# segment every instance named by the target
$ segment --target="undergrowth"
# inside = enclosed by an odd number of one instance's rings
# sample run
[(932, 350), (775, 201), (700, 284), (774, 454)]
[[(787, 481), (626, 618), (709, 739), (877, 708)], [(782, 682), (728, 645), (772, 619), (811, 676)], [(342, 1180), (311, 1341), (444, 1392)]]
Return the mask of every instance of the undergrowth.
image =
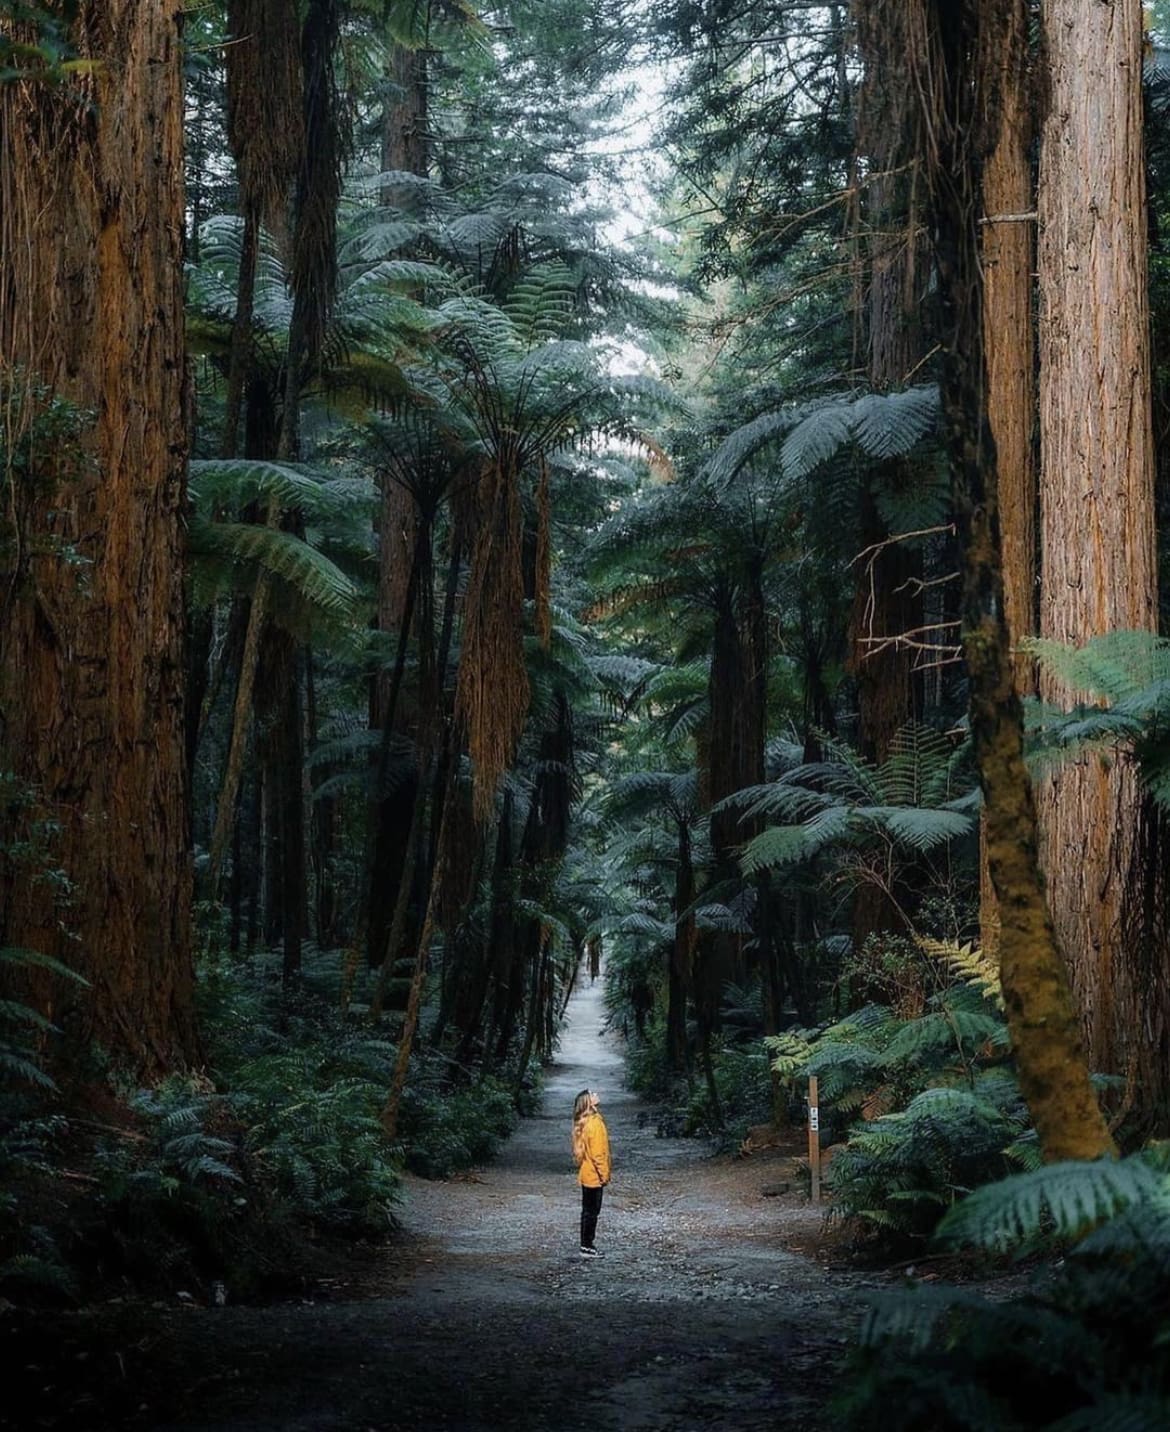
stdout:
[(1011, 1063), (1009, 1041), (995, 968), (971, 948), (920, 943), (922, 967), (921, 997), (901, 1004), (920, 1011), (910, 1016), (886, 1005), (869, 1004), (824, 1029), (792, 1031), (767, 1039), (775, 1070), (798, 1092), (814, 1074), (818, 1079), (823, 1144), (834, 1144), (828, 1174), (833, 1216), (887, 1240), (921, 1240), (932, 1232), (946, 1211), (975, 1188), (1037, 1163), (1038, 1151)]
[(1063, 1254), (1030, 1271), (1024, 1291), (1006, 1299), (946, 1285), (918, 1285), (871, 1299), (850, 1374), (843, 1382), (836, 1409), (846, 1426), (866, 1432), (1010, 1432), (1043, 1427), (1055, 1432), (1150, 1432), (1170, 1426), (1170, 1166), (1164, 1145), (1119, 1162), (1053, 1164), (985, 1187), (956, 1208), (939, 1227), (939, 1245), (1000, 1254)]
[(631, 1089), (661, 1109), (660, 1129), (674, 1136), (712, 1138), (721, 1147), (738, 1147), (749, 1127), (769, 1120), (773, 1110), (773, 1085), (768, 1056), (757, 1036), (763, 1018), (758, 987), (743, 989), (731, 985), (724, 1002), (724, 1030), (711, 1041), (711, 1068), (714, 1086), (714, 1098), (699, 1056), (688, 1071), (672, 1071), (666, 1056), (665, 1022), (661, 1011), (655, 1010), (647, 1021), (643, 1037), (628, 1040), (625, 1051), (626, 1081)]
[(0, 1006), (0, 1049), (8, 1076), (0, 1107), (0, 1293), (23, 1301), (75, 1301), (109, 1288), (178, 1290), (210, 1298), (216, 1283), (225, 1283), (236, 1300), (297, 1287), (313, 1273), (306, 1250), (317, 1238), (379, 1240), (393, 1232), (403, 1169), (438, 1178), (489, 1159), (536, 1096), (532, 1084), (518, 1102), (511, 1069), (475, 1076), (435, 1049), (420, 1048), (412, 1065), (397, 1142), (388, 1142), (379, 1123), (397, 1052), (392, 1023), (370, 1027), (358, 985), (343, 978), (342, 953), (311, 951), (296, 989), (282, 990), (277, 960), (263, 954), (240, 961), (216, 954), (204, 959), (198, 994), (208, 1065), (198, 1075), (176, 1076), (153, 1088), (109, 1087), (93, 1092), (97, 1111), (58, 1113), (55, 1087), (28, 1032), (52, 1032), (14, 1013), (12, 1001)]

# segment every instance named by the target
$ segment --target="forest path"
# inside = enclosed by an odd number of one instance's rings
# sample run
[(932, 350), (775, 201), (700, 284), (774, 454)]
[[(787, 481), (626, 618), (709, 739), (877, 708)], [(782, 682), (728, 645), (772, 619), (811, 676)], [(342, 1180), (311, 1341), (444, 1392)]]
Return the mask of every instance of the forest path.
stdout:
[[(798, 1191), (765, 1198), (761, 1188), (785, 1181), (793, 1160), (775, 1152), (746, 1159), (712, 1159), (696, 1140), (658, 1139), (647, 1108), (622, 1087), (620, 1039), (601, 1032), (604, 1015), (601, 980), (574, 995), (537, 1116), (525, 1120), (492, 1164), (473, 1177), (439, 1184), (409, 1179), (404, 1241), (360, 1278), (363, 1300), (195, 1311), (166, 1318), (179, 1343), (166, 1358), (188, 1384), (178, 1416), (143, 1410), (138, 1423), (173, 1432), (353, 1432), (407, 1429), (631, 1429), (816, 1429), (828, 1423), (825, 1406), (839, 1355), (854, 1321), (860, 1277), (830, 1272), (784, 1244), (814, 1242), (821, 1215)], [(597, 1233), (605, 1259), (586, 1261), (578, 1253), (579, 1191), (567, 1144), (573, 1096), (585, 1086), (599, 1089), (616, 1162)]]

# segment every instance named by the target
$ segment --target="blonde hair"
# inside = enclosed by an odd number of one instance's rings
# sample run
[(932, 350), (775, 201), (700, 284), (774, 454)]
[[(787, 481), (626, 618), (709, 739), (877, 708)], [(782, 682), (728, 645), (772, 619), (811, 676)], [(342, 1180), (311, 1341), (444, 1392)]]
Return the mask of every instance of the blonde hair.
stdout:
[(590, 1090), (584, 1089), (576, 1096), (573, 1109), (572, 1140), (572, 1153), (578, 1167), (584, 1162), (586, 1155), (584, 1132), (584, 1122), (594, 1107)]

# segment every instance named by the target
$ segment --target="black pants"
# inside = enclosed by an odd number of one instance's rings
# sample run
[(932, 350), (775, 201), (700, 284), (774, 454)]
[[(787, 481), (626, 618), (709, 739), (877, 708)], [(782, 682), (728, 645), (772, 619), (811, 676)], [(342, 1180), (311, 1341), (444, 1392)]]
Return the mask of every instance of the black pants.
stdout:
[(580, 1225), (580, 1241), (582, 1246), (590, 1248), (594, 1246), (595, 1232), (602, 1204), (603, 1186), (594, 1187), (582, 1186), (582, 1207)]

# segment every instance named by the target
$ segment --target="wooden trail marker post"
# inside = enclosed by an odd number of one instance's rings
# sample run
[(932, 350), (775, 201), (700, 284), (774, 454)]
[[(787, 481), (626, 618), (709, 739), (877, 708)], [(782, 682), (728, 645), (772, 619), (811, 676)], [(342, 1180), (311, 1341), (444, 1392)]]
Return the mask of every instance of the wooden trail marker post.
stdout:
[(808, 1084), (808, 1153), (811, 1181), (811, 1200), (819, 1204), (821, 1197), (821, 1159), (819, 1121), (818, 1080), (816, 1076), (810, 1076)]

